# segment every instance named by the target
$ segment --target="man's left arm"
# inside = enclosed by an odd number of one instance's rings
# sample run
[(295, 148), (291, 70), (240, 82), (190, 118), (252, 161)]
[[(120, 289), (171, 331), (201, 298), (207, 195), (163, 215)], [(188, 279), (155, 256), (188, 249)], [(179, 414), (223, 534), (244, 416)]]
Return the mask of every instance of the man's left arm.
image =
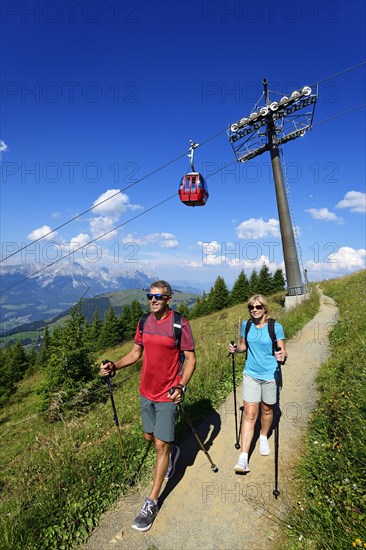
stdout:
[(185, 357), (183, 374), (182, 376), (181, 383), (185, 386), (188, 384), (195, 370), (196, 366), (196, 358), (195, 351), (191, 350), (187, 351), (183, 351)]
[(171, 395), (169, 392), (168, 396), (176, 403), (183, 401), (184, 396), (185, 388), (189, 382), (193, 374), (196, 367), (196, 356), (194, 350), (183, 351), (185, 357), (183, 374), (180, 383), (176, 386), (175, 390)]

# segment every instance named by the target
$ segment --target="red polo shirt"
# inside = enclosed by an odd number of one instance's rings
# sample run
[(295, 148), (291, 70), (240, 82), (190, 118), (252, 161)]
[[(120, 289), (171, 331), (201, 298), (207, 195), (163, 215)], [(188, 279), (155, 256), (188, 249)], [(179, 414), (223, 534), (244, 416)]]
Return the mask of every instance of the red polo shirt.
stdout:
[(167, 395), (170, 388), (174, 386), (180, 382), (182, 375), (182, 367), (183, 363), (180, 357), (182, 351), (194, 350), (194, 341), (189, 322), (182, 316), (182, 332), (180, 345), (180, 349), (176, 348), (173, 325), (174, 315), (171, 309), (167, 316), (161, 320), (157, 320), (153, 314), (150, 314), (146, 320), (144, 327), (143, 334), (140, 334), (139, 325), (137, 327), (134, 340), (135, 343), (143, 346), (144, 350), (142, 370), (140, 382), (140, 394), (151, 401), (164, 402), (171, 401)]

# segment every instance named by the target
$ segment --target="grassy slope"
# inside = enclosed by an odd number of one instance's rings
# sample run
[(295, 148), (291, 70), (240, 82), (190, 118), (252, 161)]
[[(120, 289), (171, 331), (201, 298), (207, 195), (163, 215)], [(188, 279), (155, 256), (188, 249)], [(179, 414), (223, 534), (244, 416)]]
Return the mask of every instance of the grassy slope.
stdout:
[(321, 368), (318, 376), (319, 404), (313, 416), (305, 442), (305, 450), (298, 467), (299, 492), (297, 504), (285, 522), (292, 527), (284, 548), (292, 548), (341, 550), (354, 547), (366, 547), (366, 423), (366, 270), (348, 277), (322, 283), (322, 290), (338, 303), (340, 318), (330, 335), (331, 357)]
[[(97, 393), (104, 395), (104, 401), (94, 403), (84, 414), (68, 413), (61, 422), (49, 424), (43, 414), (37, 413), (37, 389), (43, 377), (40, 372), (22, 382), (7, 407), (1, 411), (0, 424), (3, 451), (0, 458), (1, 488), (0, 540), (3, 550), (54, 548), (58, 550), (69, 548), (86, 538), (88, 532), (95, 526), (102, 511), (127, 490), (125, 482), (129, 474), (125, 470), (106, 387), (101, 383)], [(191, 383), (186, 405), (193, 422), (198, 422), (212, 407), (216, 408), (232, 390), (232, 367), (227, 355), (227, 344), (232, 339), (237, 340), (239, 318), (245, 314), (245, 309), (240, 305), (191, 322), (196, 342), (198, 366)], [(139, 364), (119, 373), (113, 381), (115, 399), (128, 463), (132, 474), (138, 471), (140, 479), (150, 475), (154, 457), (141, 437), (141, 429), (138, 394)], [(294, 335), (317, 312), (318, 300), (314, 297), (296, 311), (282, 313), (279, 296), (272, 303), (272, 314), (283, 324), (288, 338)], [(114, 361), (131, 348), (131, 343), (107, 351), (105, 355)], [(182, 422), (177, 431), (178, 440), (185, 436), (186, 425)], [(241, 378), (241, 368), (237, 367), (238, 382)]]

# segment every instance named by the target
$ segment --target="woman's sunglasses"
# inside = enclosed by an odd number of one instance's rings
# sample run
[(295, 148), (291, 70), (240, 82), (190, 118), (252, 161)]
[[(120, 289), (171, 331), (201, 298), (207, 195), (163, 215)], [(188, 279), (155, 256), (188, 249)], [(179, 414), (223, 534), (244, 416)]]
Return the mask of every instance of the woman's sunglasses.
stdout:
[(147, 293), (146, 295), (148, 300), (150, 301), (155, 297), (156, 300), (159, 301), (160, 301), (166, 298), (168, 298), (171, 296), (164, 294), (157, 294)]
[(262, 305), (252, 305), (248, 306), (249, 307), (247, 308), (251, 311), (255, 309), (258, 310), (263, 310), (264, 306)]

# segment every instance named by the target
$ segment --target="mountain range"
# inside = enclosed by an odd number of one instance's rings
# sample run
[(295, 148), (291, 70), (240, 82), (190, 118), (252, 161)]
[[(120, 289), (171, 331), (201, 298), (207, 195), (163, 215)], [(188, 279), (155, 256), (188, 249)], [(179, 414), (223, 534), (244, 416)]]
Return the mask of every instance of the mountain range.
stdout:
[[(127, 270), (123, 271), (117, 267), (112, 269), (105, 267), (98, 268), (94, 265), (85, 266), (76, 262), (51, 266), (45, 266), (41, 264), (29, 264), (2, 266), (0, 270), (0, 329), (2, 333), (23, 325), (57, 316), (77, 303), (81, 298), (86, 299), (110, 292), (129, 289), (140, 289), (149, 288), (151, 282), (159, 278), (156, 274), (143, 272), (138, 270)], [(177, 283), (170, 281), (178, 290), (195, 294), (201, 294), (203, 288), (196, 288), (188, 282)]]
[(103, 293), (124, 289), (148, 287), (155, 277), (137, 270), (124, 271), (103, 267), (99, 269), (95, 267), (85, 267), (75, 262), (68, 264), (46, 267), (40, 264), (32, 264), (4, 266), (0, 270), (0, 327), (2, 331), (10, 329), (23, 324), (55, 316), (64, 311), (76, 303), (82, 298), (91, 298)]

